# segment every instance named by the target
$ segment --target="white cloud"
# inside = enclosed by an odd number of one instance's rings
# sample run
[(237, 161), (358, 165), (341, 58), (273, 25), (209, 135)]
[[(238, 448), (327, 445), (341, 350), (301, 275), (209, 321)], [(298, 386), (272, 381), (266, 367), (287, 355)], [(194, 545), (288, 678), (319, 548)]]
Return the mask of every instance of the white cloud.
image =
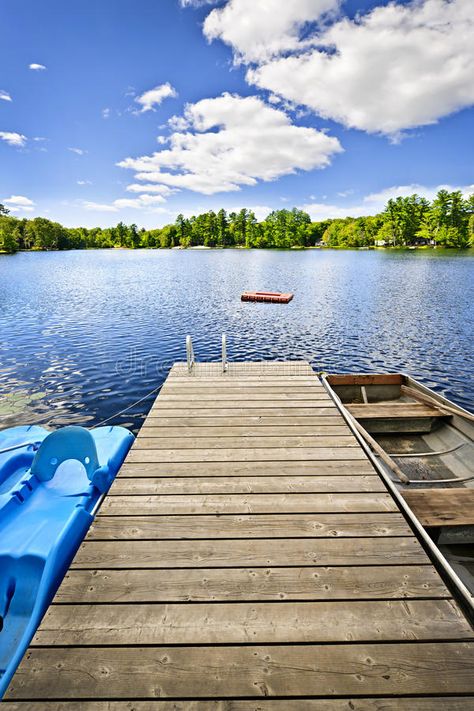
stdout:
[(0, 201), (9, 208), (11, 212), (30, 212), (34, 210), (35, 202), (25, 196), (17, 195), (13, 195)]
[(207, 5), (215, 4), (220, 0), (180, 0), (180, 5), (183, 7), (193, 7), (195, 8)]
[(46, 70), (46, 66), (42, 64), (35, 63), (31, 63), (29, 66), (29, 69), (33, 70), (38, 71)]
[(462, 186), (454, 186), (447, 184), (443, 184), (435, 186), (425, 186), (418, 184), (408, 184), (410, 185), (394, 186), (382, 190), (376, 193), (370, 194), (363, 199), (367, 204), (376, 206), (385, 205), (390, 198), (405, 197), (416, 194), (429, 200), (433, 200), (439, 191), (444, 189), (450, 192), (457, 191), (461, 191), (465, 198), (474, 193), (474, 185)]
[(88, 152), (85, 150), (80, 148), (74, 147), (68, 147), (68, 149), (69, 151), (81, 156), (86, 154)]
[(134, 183), (136, 184), (131, 184), (126, 187), (127, 191), (135, 193), (152, 193), (159, 194), (164, 196), (168, 196), (178, 191), (176, 191), (165, 185), (155, 184), (142, 184)]
[(162, 103), (167, 98), (172, 98), (177, 97), (177, 91), (167, 82), (143, 93), (135, 98), (135, 102), (141, 105), (140, 114), (154, 109), (154, 107)]
[(309, 170), (325, 167), (330, 164), (331, 157), (342, 150), (338, 140), (312, 128), (294, 126), (286, 113), (269, 106), (256, 96), (244, 97), (228, 94), (216, 98), (203, 100), (186, 106), (184, 117), (188, 130), (173, 132), (168, 140), (169, 146), (148, 156), (125, 159), (117, 165), (137, 171), (136, 178), (151, 183), (163, 184), (176, 188), (184, 188), (205, 194), (239, 190), (242, 185), (255, 185), (259, 180), (270, 181), (298, 170)]
[(88, 185), (92, 185), (92, 181), (88, 180), (78, 180), (76, 181), (77, 185), (83, 186)]
[(371, 213), (368, 209), (366, 205), (342, 206), (326, 203), (308, 203), (300, 206), (299, 207), (310, 215), (312, 221), (322, 221), (328, 219), (332, 219), (349, 217), (356, 217), (365, 216), (369, 214), (374, 214), (378, 211), (376, 210)]
[(169, 221), (175, 221), (178, 214), (182, 214), (186, 218), (187, 218), (208, 212), (212, 210), (217, 214), (220, 209), (224, 209), (228, 215), (233, 212), (238, 214), (243, 208), (255, 214), (257, 221), (262, 221), (276, 208), (265, 205), (239, 204), (235, 205), (219, 202), (215, 204), (201, 204), (193, 207), (162, 210), (170, 216)]
[(409, 184), (411, 185), (392, 186), (375, 193), (369, 194), (356, 203), (340, 205), (313, 202), (299, 206), (311, 215), (312, 220), (316, 221), (320, 220), (350, 217), (357, 217), (377, 214), (383, 211), (389, 199), (393, 198), (410, 196), (416, 194), (432, 201), (441, 189), (445, 189), (451, 192), (460, 190), (465, 198), (474, 193), (474, 185), (466, 186), (439, 185), (435, 186), (425, 186), (418, 184)]
[(236, 62), (261, 62), (290, 50), (299, 50), (308, 45), (300, 40), (301, 31), (308, 23), (316, 21), (328, 12), (337, 9), (340, 0), (290, 0), (286, 2), (279, 0), (230, 0), (221, 8), (214, 9), (204, 21), (204, 33), (208, 40), (220, 39), (233, 47)]
[(474, 56), (472, 0), (418, 0), (408, 4), (390, 4), (376, 8), (370, 13), (354, 20), (344, 19), (336, 23), (317, 37), (319, 47), (293, 56), (276, 59), (246, 73), (248, 81), (298, 104), (306, 105), (323, 117), (332, 119), (350, 127), (397, 136), (402, 130), (434, 123), (440, 118), (474, 103)]
[(92, 201), (84, 201), (82, 204), (85, 209), (90, 211), (111, 212), (117, 212), (117, 207), (112, 204), (100, 203)]
[(101, 114), (104, 119), (108, 119), (110, 117), (111, 109), (107, 107), (107, 108), (102, 109), (102, 110)]
[(26, 145), (27, 137), (22, 134), (15, 132), (10, 132), (0, 131), (0, 140), (4, 141), (9, 145), (16, 147), (23, 147)]
[(7, 92), (3, 90), (0, 90), (0, 100), (11, 102), (12, 100), (11, 95)]
[(119, 208), (131, 208), (135, 209), (148, 208), (152, 207), (160, 203), (165, 203), (166, 199), (161, 195), (142, 194), (135, 198), (128, 198), (118, 199), (114, 201), (114, 205)]
[(162, 210), (155, 205), (166, 202), (165, 198), (160, 195), (141, 194), (136, 198), (122, 198), (114, 200), (112, 203), (99, 203), (92, 201), (83, 201), (82, 206), (87, 210), (105, 212), (117, 212), (123, 209), (140, 209), (150, 211)]

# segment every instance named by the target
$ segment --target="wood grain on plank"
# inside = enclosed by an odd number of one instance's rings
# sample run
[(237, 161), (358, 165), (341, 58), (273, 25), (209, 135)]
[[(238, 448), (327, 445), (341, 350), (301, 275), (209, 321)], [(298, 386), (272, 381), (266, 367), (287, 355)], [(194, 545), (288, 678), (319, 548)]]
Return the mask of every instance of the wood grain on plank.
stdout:
[(259, 404), (254, 402), (248, 408), (242, 400), (227, 402), (223, 407), (217, 407), (217, 403), (208, 402), (202, 407), (197, 407), (195, 403), (189, 404), (185, 402), (161, 402), (159, 397), (150, 412), (149, 417), (179, 418), (180, 421), (189, 418), (213, 418), (215, 422), (219, 417), (223, 425), (229, 418), (242, 417), (272, 417), (273, 419), (283, 417), (289, 418), (298, 417), (342, 417), (335, 406), (329, 406), (323, 401), (314, 401), (310, 403), (294, 402), (288, 402), (275, 404), (268, 401)]
[(457, 487), (452, 489), (432, 488), (423, 490), (401, 491), (404, 499), (424, 526), (449, 526), (474, 525), (474, 489)]
[(141, 449), (161, 449), (165, 450), (182, 449), (244, 449), (267, 448), (267, 449), (329, 447), (361, 447), (352, 433), (348, 435), (298, 435), (274, 437), (259, 436), (258, 433), (253, 435), (236, 437), (230, 436), (223, 436), (193, 437), (187, 436), (171, 438), (167, 437), (153, 437), (143, 436), (137, 439), (134, 444), (134, 450)]
[(328, 384), (335, 385), (401, 385), (403, 382), (403, 376), (399, 374), (332, 374), (328, 376)]
[(271, 437), (275, 438), (288, 437), (350, 435), (351, 431), (346, 424), (323, 424), (301, 425), (291, 421), (285, 426), (275, 424), (274, 426), (255, 424), (251, 424), (244, 426), (234, 426), (230, 424), (223, 426), (216, 425), (212, 426), (202, 426), (196, 420), (194, 425), (186, 426), (182, 423), (175, 423), (170, 426), (160, 422), (154, 423), (152, 418), (148, 418), (138, 433), (138, 439), (149, 438), (214, 438), (223, 437), (227, 438), (246, 437)]
[(133, 478), (148, 477), (210, 477), (257, 476), (261, 477), (286, 476), (319, 476), (323, 477), (338, 476), (359, 476), (374, 475), (375, 470), (367, 458), (355, 460), (343, 460), (304, 461), (288, 462), (283, 461), (237, 462), (159, 462), (137, 463), (126, 460), (119, 472), (119, 477)]
[(88, 534), (88, 540), (189, 539), (234, 538), (309, 537), (318, 538), (400, 536), (409, 536), (413, 535), (402, 515), (397, 513), (381, 514), (329, 514), (284, 514), (184, 516), (177, 515), (169, 516), (110, 516), (102, 514), (96, 518)]
[(314, 401), (324, 403), (328, 406), (332, 401), (327, 393), (317, 388), (304, 389), (302, 392), (294, 392), (283, 389), (283, 392), (256, 392), (252, 391), (230, 392), (226, 393), (219, 390), (211, 389), (206, 392), (201, 392), (192, 394), (160, 393), (159, 401), (162, 406), (167, 402), (181, 402), (193, 404), (196, 403), (200, 405), (207, 402), (216, 403), (222, 402), (226, 404), (240, 401), (244, 401), (248, 407), (252, 407), (253, 402), (265, 402), (270, 401), (275, 403), (298, 402)]
[[(474, 711), (474, 696), (430, 696), (428, 697), (392, 697), (336, 699), (261, 699), (254, 701), (228, 699), (209, 701), (183, 700), (166, 701), (150, 699), (146, 701), (56, 701), (35, 702), (34, 711), (433, 711), (438, 708), (444, 711)], [(4, 702), (1, 711), (31, 711), (31, 701)]]
[(154, 604), (54, 605), (50, 607), (32, 641), (32, 646), (122, 645), (263, 644), (280, 644), (333, 642), (417, 640), (474, 640), (471, 627), (450, 600), (406, 600), (401, 601), (301, 602), (275, 602), (271, 604), (259, 602), (211, 604), (200, 603), (176, 604)]
[(389, 493), (365, 492), (364, 493), (328, 494), (247, 494), (171, 495), (115, 496), (106, 498), (101, 507), (101, 514), (118, 515), (210, 514), (221, 513), (241, 514), (248, 513), (270, 513), (279, 512), (283, 513), (326, 512), (378, 512), (397, 511), (398, 509)]
[(432, 565), (399, 566), (271, 568), (239, 568), (227, 569), (224, 576), (220, 569), (134, 570), (69, 570), (55, 597), (55, 603), (128, 602), (214, 602), (237, 601), (311, 600), (417, 598), (449, 598), (450, 594)]
[(248, 567), (257, 566), (297, 566), (378, 565), (383, 566), (427, 563), (428, 559), (416, 538), (404, 537), (397, 538), (380, 537), (376, 538), (336, 539), (248, 539), (222, 540), (162, 541), (158, 544), (154, 541), (101, 541), (85, 540), (73, 560), (72, 568), (162, 568)]
[(202, 397), (206, 399), (217, 399), (222, 400), (234, 398), (241, 399), (273, 399), (274, 394), (276, 399), (283, 397), (287, 399), (298, 399), (304, 395), (304, 399), (319, 399), (330, 400), (330, 397), (325, 389), (314, 380), (311, 384), (293, 385), (261, 383), (257, 386), (253, 385), (217, 385), (213, 384), (205, 385), (190, 385), (186, 386), (175, 385), (168, 380), (161, 389), (160, 397), (183, 399), (198, 399)]
[(140, 431), (145, 434), (145, 430), (161, 430), (165, 432), (167, 428), (176, 432), (183, 430), (187, 435), (187, 430), (192, 430), (196, 428), (206, 429), (217, 434), (233, 428), (250, 432), (260, 432), (264, 434), (266, 428), (275, 432), (281, 430), (290, 435), (293, 429), (300, 428), (303, 435), (308, 429), (310, 434), (315, 431), (329, 434), (333, 432), (326, 432), (325, 428), (333, 430), (348, 426), (337, 410), (326, 416), (318, 416), (319, 410), (315, 410), (314, 416), (291, 417), (287, 416), (254, 416), (249, 414), (241, 416), (229, 416), (222, 418), (198, 416), (181, 418), (162, 416), (148, 415)]
[(30, 648), (9, 687), (6, 699), (49, 699), (108, 698), (113, 699), (182, 697), (184, 690), (188, 698), (199, 698), (291, 696), (349, 696), (419, 694), (474, 694), (474, 642), (447, 643), (409, 643), (260, 646), (88, 648), (86, 654), (82, 648), (54, 648)]
[(205, 449), (145, 449), (135, 446), (130, 450), (126, 462), (175, 462), (248, 461), (252, 462), (261, 461), (275, 461), (286, 462), (304, 460), (322, 461), (335, 459), (342, 460), (366, 460), (366, 456), (363, 450), (358, 446), (324, 447), (253, 448)]
[(247, 376), (243, 377), (235, 376), (226, 377), (221, 375), (220, 377), (202, 377), (198, 378), (178, 376), (171, 376), (166, 381), (167, 386), (174, 387), (192, 388), (209, 387), (223, 387), (227, 388), (238, 387), (255, 387), (282, 386), (290, 388), (294, 386), (303, 386), (318, 387), (324, 391), (324, 387), (318, 379), (316, 375), (299, 375), (293, 376), (289, 375)]
[(368, 492), (387, 492), (383, 482), (379, 476), (334, 476), (330, 477), (312, 476), (282, 476), (276, 475), (272, 477), (253, 476), (241, 477), (190, 477), (172, 478), (168, 477), (140, 478), (129, 480), (123, 477), (118, 477), (109, 491), (108, 496), (120, 495), (183, 494), (254, 493), (291, 493)]
[(345, 405), (346, 409), (357, 419), (373, 419), (382, 418), (399, 419), (423, 417), (435, 417), (443, 414), (439, 409), (429, 406), (421, 404), (400, 402), (389, 402)]

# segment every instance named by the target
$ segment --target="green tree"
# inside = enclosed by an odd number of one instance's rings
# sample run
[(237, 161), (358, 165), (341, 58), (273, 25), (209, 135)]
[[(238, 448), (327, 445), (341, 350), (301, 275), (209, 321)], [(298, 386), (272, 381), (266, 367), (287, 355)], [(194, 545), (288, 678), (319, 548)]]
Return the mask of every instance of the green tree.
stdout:
[(20, 232), (18, 226), (18, 222), (15, 218), (9, 217), (4, 214), (0, 216), (0, 252), (13, 253), (18, 250), (20, 241)]

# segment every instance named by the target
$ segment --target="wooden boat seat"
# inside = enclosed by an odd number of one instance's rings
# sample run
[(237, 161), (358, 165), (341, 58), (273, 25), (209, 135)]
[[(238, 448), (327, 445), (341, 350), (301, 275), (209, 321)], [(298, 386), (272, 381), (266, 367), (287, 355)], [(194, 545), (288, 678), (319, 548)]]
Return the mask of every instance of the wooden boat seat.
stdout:
[(417, 403), (393, 401), (394, 402), (387, 402), (360, 404), (345, 404), (346, 409), (357, 419), (410, 419), (423, 418), (442, 417), (446, 415), (439, 409), (422, 403)]
[(409, 490), (401, 491), (403, 497), (423, 526), (434, 526), (438, 527), (474, 525), (474, 489), (460, 488), (440, 488)]

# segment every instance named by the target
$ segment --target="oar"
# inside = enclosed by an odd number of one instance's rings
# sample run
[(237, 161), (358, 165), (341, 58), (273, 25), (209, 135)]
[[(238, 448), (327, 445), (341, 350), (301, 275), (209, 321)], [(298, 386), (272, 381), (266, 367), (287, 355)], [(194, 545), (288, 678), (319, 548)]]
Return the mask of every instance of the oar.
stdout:
[(424, 403), (435, 407), (447, 414), (454, 414), (474, 422), (474, 417), (471, 413), (460, 410), (438, 402), (437, 400), (408, 386), (402, 385), (401, 388), (401, 392)]
[(410, 480), (392, 459), (383, 449), (360, 424), (350, 413), (348, 413), (355, 427), (367, 443), (373, 450), (397, 476), (403, 484), (410, 484)]

